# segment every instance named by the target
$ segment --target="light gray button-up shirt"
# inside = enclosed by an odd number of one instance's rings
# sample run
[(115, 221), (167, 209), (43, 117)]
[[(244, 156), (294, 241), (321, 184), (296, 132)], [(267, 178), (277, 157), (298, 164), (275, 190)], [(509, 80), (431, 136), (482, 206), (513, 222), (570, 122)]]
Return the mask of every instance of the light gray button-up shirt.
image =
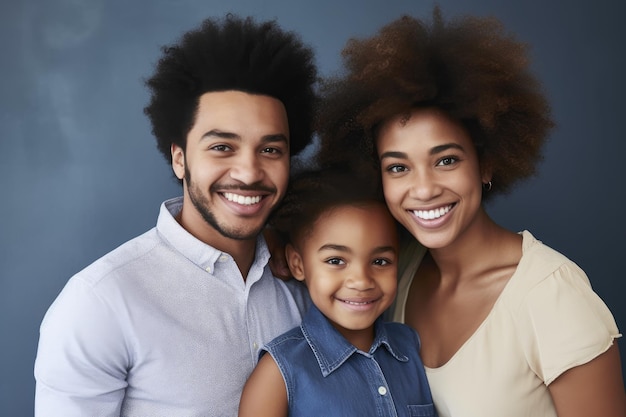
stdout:
[(41, 325), (39, 346), (35, 365), (36, 389), (35, 415), (67, 417), (80, 416), (154, 416), (181, 417), (236, 416), (241, 390), (256, 363), (259, 348), (274, 337), (299, 324), (309, 301), (305, 289), (297, 282), (286, 283), (273, 277), (267, 266), (270, 255), (262, 238), (258, 239), (255, 260), (245, 281), (231, 256), (199, 241), (180, 226), (174, 217), (182, 208), (182, 197), (163, 202), (155, 228), (117, 248), (71, 278), (48, 311)]

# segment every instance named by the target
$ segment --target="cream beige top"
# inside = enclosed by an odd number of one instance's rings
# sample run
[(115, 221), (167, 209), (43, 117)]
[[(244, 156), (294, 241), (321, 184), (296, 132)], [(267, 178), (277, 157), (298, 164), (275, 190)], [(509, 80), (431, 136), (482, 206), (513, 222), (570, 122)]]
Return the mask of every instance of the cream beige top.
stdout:
[[(447, 363), (438, 368), (425, 368), (439, 417), (511, 417), (526, 416), (543, 417), (557, 416), (547, 386), (566, 370), (590, 361), (607, 350), (616, 338), (621, 337), (612, 314), (604, 303), (593, 291), (586, 275), (576, 264), (534, 238), (528, 231), (523, 231), (523, 255), (515, 272), (503, 290), (486, 319)], [(400, 271), (399, 296), (393, 312), (394, 320), (403, 321), (407, 290), (425, 250), (413, 244), (405, 253), (413, 252), (414, 258)]]

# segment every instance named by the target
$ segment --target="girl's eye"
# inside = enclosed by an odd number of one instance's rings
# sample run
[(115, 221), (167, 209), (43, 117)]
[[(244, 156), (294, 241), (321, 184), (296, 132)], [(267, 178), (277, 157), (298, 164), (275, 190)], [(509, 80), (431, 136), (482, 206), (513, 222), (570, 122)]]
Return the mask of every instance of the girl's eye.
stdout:
[(332, 265), (343, 265), (345, 262), (340, 258), (329, 258), (331, 259), (327, 259), (325, 262)]
[(391, 263), (391, 261), (387, 259), (381, 258), (377, 259), (375, 259), (373, 263), (374, 265), (383, 266), (390, 265)]
[(439, 160), (439, 161), (437, 164), (437, 166), (447, 166), (452, 165), (458, 161), (459, 160), (455, 157), (451, 156), (447, 157), (445, 157)]

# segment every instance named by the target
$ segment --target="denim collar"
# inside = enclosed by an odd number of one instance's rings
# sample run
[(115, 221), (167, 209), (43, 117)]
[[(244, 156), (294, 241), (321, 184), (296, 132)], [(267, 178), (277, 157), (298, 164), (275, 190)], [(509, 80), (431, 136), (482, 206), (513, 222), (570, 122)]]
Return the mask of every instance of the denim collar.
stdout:
[(382, 318), (380, 316), (375, 323), (375, 338), (369, 352), (360, 351), (346, 340), (334, 327), (331, 323), (319, 310), (316, 306), (312, 305), (303, 320), (300, 327), (304, 336), (311, 348), (317, 360), (323, 376), (325, 377), (341, 366), (352, 354), (357, 353), (369, 357), (373, 357), (378, 348), (382, 345), (397, 360), (401, 362), (408, 362), (408, 357), (403, 354), (401, 348), (388, 337)]

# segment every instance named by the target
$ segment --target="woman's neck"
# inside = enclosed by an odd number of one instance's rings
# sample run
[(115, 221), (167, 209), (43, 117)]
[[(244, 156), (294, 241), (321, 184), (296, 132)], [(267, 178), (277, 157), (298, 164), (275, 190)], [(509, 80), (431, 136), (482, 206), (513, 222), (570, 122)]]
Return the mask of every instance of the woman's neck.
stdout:
[(442, 280), (464, 281), (483, 276), (483, 272), (497, 267), (502, 264), (518, 263), (521, 252), (521, 237), (517, 234), (510, 231), (498, 225), (488, 216), (486, 212), (482, 211), (471, 225), (451, 244), (442, 248), (431, 249), (430, 253), (438, 268)]

